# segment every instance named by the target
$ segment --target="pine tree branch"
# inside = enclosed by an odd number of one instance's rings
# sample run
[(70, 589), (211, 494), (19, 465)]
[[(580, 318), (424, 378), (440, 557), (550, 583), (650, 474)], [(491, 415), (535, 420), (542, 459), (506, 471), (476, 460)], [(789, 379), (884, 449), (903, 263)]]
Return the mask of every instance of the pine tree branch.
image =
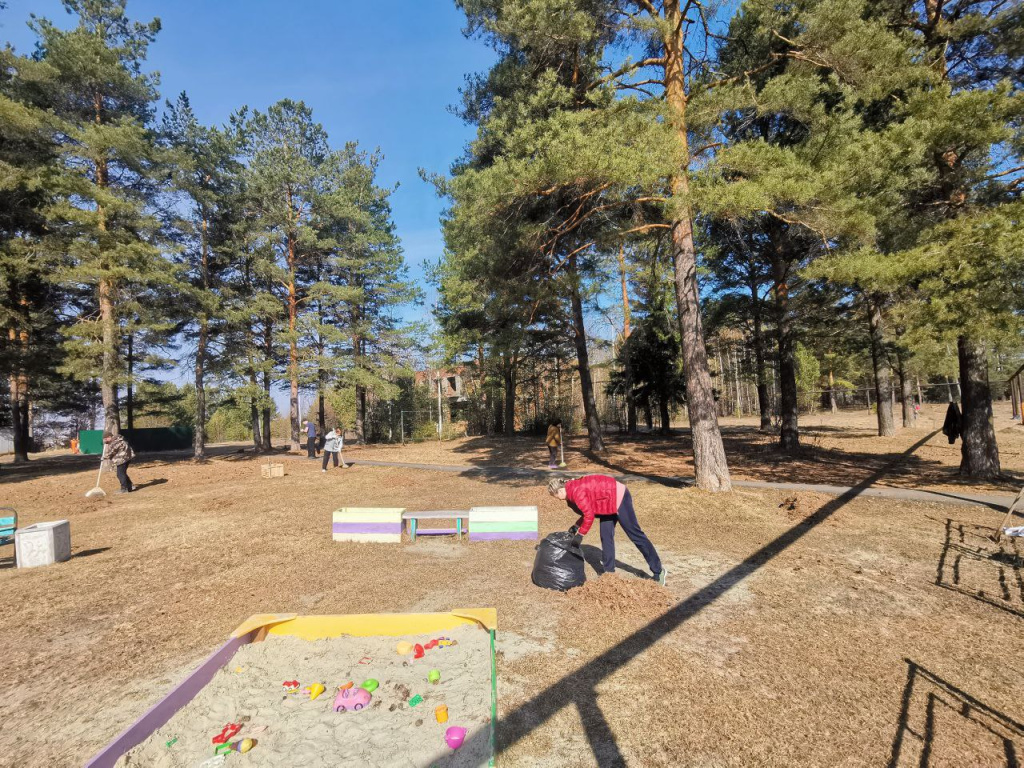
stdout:
[[(630, 62), (619, 69), (595, 81), (588, 86), (588, 91), (612, 81), (616, 80), (624, 75), (630, 74), (645, 67), (664, 64), (665, 57), (657, 58), (646, 58), (636, 62)], [(638, 84), (658, 82), (662, 82), (657, 80), (651, 80), (647, 81), (643, 81)]]

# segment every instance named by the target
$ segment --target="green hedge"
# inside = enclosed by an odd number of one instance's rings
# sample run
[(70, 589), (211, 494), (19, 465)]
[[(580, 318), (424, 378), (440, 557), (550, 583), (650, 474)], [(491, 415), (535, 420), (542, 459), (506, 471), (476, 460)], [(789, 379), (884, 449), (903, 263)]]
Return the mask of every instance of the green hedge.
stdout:
[[(190, 448), (193, 442), (194, 432), (191, 427), (173, 427), (141, 428), (123, 432), (135, 452), (155, 452)], [(103, 430), (80, 430), (79, 435), (79, 448), (81, 453), (98, 455), (102, 453), (102, 446)]]

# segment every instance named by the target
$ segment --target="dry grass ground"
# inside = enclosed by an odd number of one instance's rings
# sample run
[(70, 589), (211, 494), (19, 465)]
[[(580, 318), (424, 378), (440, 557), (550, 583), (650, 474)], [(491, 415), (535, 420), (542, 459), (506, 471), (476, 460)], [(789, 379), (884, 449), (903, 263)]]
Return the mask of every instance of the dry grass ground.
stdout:
[[(876, 416), (865, 411), (800, 416), (802, 449), (793, 455), (776, 450), (777, 436), (758, 433), (756, 419), (722, 419), (721, 426), (730, 468), (738, 479), (852, 486), (871, 476), (878, 486), (927, 488), (936, 490), (971, 489), (978, 493), (1016, 491), (1024, 477), (1024, 427), (1012, 420), (1005, 404), (999, 404), (995, 423), (1005, 482), (967, 484), (957, 476), (961, 443), (952, 444), (940, 433), (946, 406), (926, 405), (915, 429), (899, 429), (894, 437), (878, 438)], [(566, 461), (572, 471), (616, 472), (668, 476), (693, 476), (692, 449), (688, 429), (680, 425), (672, 436), (645, 435), (630, 437), (613, 433), (608, 436), (606, 454), (599, 456), (589, 453), (586, 435), (567, 436)], [(347, 452), (349, 457), (422, 463), (503, 465), (545, 467), (548, 455), (540, 436), (508, 438), (471, 437), (443, 443), (430, 442), (402, 445), (358, 447)], [(908, 455), (906, 450), (926, 437), (927, 441)]]
[[(986, 540), (1001, 516), (985, 509), (798, 494), (746, 491), (715, 495), (645, 483), (632, 486), (640, 520), (671, 571), (667, 593), (651, 582), (597, 583), (564, 595), (536, 589), (529, 580), (534, 548), (526, 542), (473, 543), (422, 539), (414, 545), (353, 545), (330, 541), (330, 511), (346, 504), (465, 509), (475, 504), (538, 504), (543, 532), (567, 527), (574, 518), (532, 481), (487, 482), (458, 474), (363, 466), (320, 474), (318, 463), (290, 457), (286, 478), (262, 480), (257, 460), (232, 454), (198, 466), (188, 461), (143, 460), (131, 472), (141, 491), (92, 503), (82, 497), (96, 477), (86, 459), (51, 459), (26, 472), (4, 473), (0, 502), (18, 507), (23, 523), (70, 518), (75, 556), (67, 563), (22, 572), (11, 567), (11, 547), (0, 551), (0, 635), (4, 683), (0, 706), (0, 764), (12, 766), (78, 766), (219, 645), (244, 617), (261, 612), (333, 613), (446, 610), (458, 606), (495, 605), (499, 615), (500, 766), (702, 766), (1019, 765), (1024, 751), (1024, 679), (1019, 659), (1024, 607), (1021, 548)], [(619, 579), (637, 579), (644, 563), (621, 535)]]

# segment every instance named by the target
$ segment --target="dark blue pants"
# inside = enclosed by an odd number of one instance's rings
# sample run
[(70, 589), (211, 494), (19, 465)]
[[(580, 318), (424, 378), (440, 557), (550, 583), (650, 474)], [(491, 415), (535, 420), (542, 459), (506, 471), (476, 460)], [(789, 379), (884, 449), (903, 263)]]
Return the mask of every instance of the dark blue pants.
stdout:
[(308, 458), (316, 458), (316, 437), (311, 435), (307, 437), (307, 454)]
[(630, 493), (628, 488), (615, 516), (599, 516), (602, 547), (602, 565), (605, 573), (615, 572), (615, 544), (614, 539), (616, 523), (620, 524), (628, 537), (642, 554), (653, 574), (657, 575), (662, 569), (661, 561), (653, 545), (638, 524)]

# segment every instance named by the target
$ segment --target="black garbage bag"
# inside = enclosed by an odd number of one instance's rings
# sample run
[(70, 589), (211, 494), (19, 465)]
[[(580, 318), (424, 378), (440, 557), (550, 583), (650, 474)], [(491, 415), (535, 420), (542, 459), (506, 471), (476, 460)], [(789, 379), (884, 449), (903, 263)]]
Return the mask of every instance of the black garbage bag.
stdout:
[(573, 546), (573, 535), (566, 531), (550, 533), (536, 547), (537, 552), (532, 573), (532, 582), (539, 587), (561, 591), (565, 591), (584, 584), (586, 579), (583, 554), (579, 546)]

